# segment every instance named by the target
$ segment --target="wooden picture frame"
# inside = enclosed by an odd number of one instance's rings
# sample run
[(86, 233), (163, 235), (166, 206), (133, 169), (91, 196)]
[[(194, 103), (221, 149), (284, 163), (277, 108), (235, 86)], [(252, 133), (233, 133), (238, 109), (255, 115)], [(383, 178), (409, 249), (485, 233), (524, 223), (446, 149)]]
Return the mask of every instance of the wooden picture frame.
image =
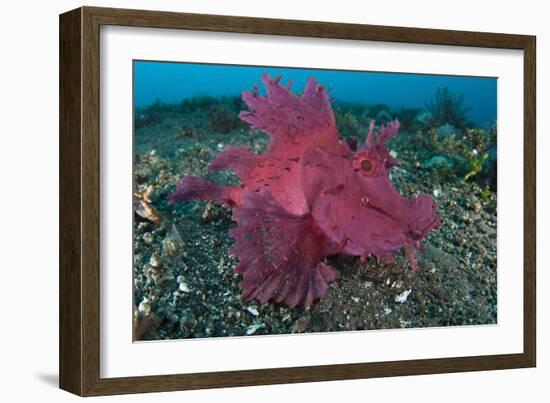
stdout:
[[(86, 396), (256, 385), (320, 381), (532, 367), (536, 365), (536, 297), (535, 293), (536, 243), (536, 150), (535, 146), (536, 80), (536, 41), (534, 36), (319, 22), (240, 17), (86, 7), (82, 7), (60, 15), (60, 346), (60, 388), (79, 395)], [(99, 119), (100, 29), (102, 25), (179, 29), (237, 33), (244, 33), (409, 43), (522, 50), (524, 63), (524, 182), (523, 353), (496, 355), (282, 368), (115, 378), (100, 378), (99, 251), (100, 244), (99, 205), (100, 174)]]

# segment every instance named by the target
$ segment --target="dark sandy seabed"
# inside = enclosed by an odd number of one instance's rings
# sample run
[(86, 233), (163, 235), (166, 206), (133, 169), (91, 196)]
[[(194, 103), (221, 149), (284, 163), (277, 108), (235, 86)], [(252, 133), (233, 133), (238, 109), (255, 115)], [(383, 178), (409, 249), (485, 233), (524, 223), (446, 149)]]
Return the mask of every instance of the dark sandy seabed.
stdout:
[(487, 184), (494, 180), (490, 159), (481, 159), (470, 152), (474, 148), (491, 153), (491, 141), (496, 142), (496, 130), (456, 129), (449, 125), (434, 128), (422, 121), (421, 111), (407, 122), (404, 115), (412, 111), (372, 111), (374, 107), (342, 104), (335, 107), (338, 128), (346, 139), (356, 135), (362, 142), (367, 131), (369, 115), (401, 118), (402, 130), (389, 146), (403, 163), (392, 170), (391, 179), (398, 190), (408, 198), (422, 192), (432, 195), (437, 204), (442, 226), (430, 233), (425, 250), (418, 255), (418, 269), (413, 273), (401, 250), (393, 263), (384, 266), (371, 257), (361, 264), (359, 258), (342, 255), (330, 257), (329, 261), (340, 273), (340, 279), (330, 285), (325, 297), (308, 308), (299, 307), (292, 309), (277, 303), (260, 304), (254, 301), (240, 301), (240, 276), (233, 271), (238, 260), (226, 251), (234, 243), (227, 231), (234, 226), (229, 208), (206, 202), (190, 202), (172, 206), (167, 204), (167, 198), (184, 174), (192, 174), (226, 184), (239, 182), (231, 172), (208, 172), (207, 163), (228, 144), (243, 145), (262, 153), (268, 145), (268, 136), (258, 132), (251, 132), (236, 116), (242, 105), (237, 98), (214, 99), (207, 97), (178, 105), (157, 104), (136, 114), (134, 184), (134, 335), (136, 340), (151, 340), (230, 336), (490, 324), (497, 322), (496, 221), (496, 194)]

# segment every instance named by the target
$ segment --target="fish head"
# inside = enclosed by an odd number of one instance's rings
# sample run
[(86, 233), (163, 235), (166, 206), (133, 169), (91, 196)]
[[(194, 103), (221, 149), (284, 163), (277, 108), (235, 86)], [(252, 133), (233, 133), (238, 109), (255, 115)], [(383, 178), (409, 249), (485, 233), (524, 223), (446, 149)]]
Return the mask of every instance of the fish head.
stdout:
[(318, 224), (332, 241), (340, 245), (342, 252), (359, 256), (374, 255), (378, 257), (389, 256), (398, 249), (405, 247), (409, 250), (419, 247), (419, 243), (431, 230), (439, 225), (436, 205), (430, 196), (422, 195), (409, 199), (398, 193), (389, 176), (391, 169), (400, 162), (390, 154), (384, 143), (396, 135), (400, 123), (396, 121), (376, 132), (372, 122), (366, 144), (355, 152), (320, 148), (305, 157), (302, 179), (305, 195), (312, 214)]

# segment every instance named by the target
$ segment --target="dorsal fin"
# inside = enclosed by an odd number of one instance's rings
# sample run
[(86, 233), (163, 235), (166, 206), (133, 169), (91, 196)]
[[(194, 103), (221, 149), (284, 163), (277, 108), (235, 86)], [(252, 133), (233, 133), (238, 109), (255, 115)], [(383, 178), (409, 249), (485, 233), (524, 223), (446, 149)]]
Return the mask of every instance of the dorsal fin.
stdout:
[(278, 79), (273, 79), (266, 72), (261, 78), (267, 91), (267, 97), (260, 95), (255, 91), (243, 91), (243, 98), (250, 110), (241, 112), (240, 117), (254, 128), (265, 132), (271, 136), (271, 147), (276, 147), (283, 141), (300, 135), (300, 141), (307, 142), (307, 141), (316, 142), (322, 137), (326, 141), (338, 141), (339, 139), (329, 98), (322, 86), (317, 83), (316, 79), (312, 77), (308, 79), (302, 95), (297, 96), (287, 87), (281, 85)]

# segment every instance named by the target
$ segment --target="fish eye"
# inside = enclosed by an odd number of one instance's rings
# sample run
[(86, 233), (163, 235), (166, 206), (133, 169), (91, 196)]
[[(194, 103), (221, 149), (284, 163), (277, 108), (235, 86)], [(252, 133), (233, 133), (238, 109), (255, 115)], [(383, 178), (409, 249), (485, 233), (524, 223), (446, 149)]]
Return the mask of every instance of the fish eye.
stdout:
[(354, 158), (353, 163), (354, 170), (360, 173), (364, 176), (370, 177), (378, 175), (378, 163), (377, 159), (363, 154), (364, 155), (358, 155)]
[(368, 173), (372, 171), (374, 167), (374, 166), (373, 162), (367, 159), (365, 159), (361, 161), (361, 167), (364, 171)]
[(366, 158), (360, 161), (359, 165), (364, 174), (368, 176), (372, 176), (375, 174), (376, 168), (376, 162), (370, 159)]

